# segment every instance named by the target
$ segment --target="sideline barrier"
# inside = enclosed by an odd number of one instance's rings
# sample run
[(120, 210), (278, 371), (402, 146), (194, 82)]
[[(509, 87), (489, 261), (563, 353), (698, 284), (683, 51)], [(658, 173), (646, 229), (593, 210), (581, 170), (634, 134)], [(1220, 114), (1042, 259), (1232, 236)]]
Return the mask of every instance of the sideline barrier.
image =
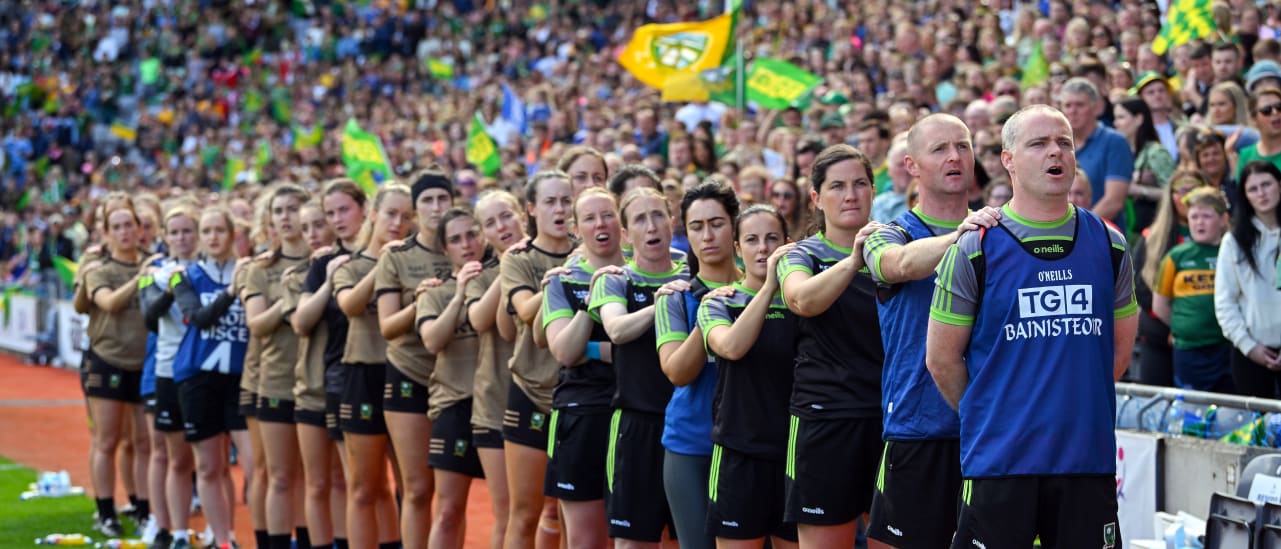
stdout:
[(88, 337), (87, 333), (88, 321), (88, 316), (76, 313), (70, 301), (63, 300), (57, 303), (57, 355), (61, 361), (64, 368), (71, 368), (78, 369), (81, 364), (83, 350), (88, 349)]
[[(1182, 395), (1185, 403), (1196, 406), (1214, 405), (1225, 409), (1264, 413), (1281, 413), (1281, 400), (1277, 400), (1127, 383), (1116, 383), (1117, 397), (1128, 396), (1145, 400), (1138, 414), (1141, 430), (1118, 429), (1118, 492), (1128, 489), (1125, 495), (1128, 499), (1148, 495), (1147, 488), (1136, 487), (1127, 478), (1143, 468), (1137, 464), (1127, 463), (1123, 468), (1120, 449), (1130, 450), (1125, 442), (1145, 438), (1156, 444), (1155, 461), (1149, 469), (1155, 476), (1154, 509), (1174, 513), (1182, 511), (1204, 518), (1209, 515), (1211, 494), (1217, 492), (1236, 494), (1239, 485), (1245, 481), (1241, 475), (1250, 460), (1260, 455), (1280, 453), (1277, 448), (1226, 443), (1216, 438), (1199, 438), (1191, 435), (1173, 436), (1159, 432), (1160, 425), (1151, 425), (1142, 418), (1157, 410), (1162, 413), (1175, 397)], [(1130, 523), (1136, 534), (1151, 533), (1151, 513), (1145, 509), (1146, 531), (1139, 522)], [(1131, 535), (1127, 533), (1126, 539), (1152, 539), (1151, 535)], [(1118, 503), (1124, 508), (1127, 503), (1118, 493)], [(1127, 452), (1124, 461), (1129, 462), (1131, 457)], [(1123, 533), (1128, 522), (1123, 518)]]

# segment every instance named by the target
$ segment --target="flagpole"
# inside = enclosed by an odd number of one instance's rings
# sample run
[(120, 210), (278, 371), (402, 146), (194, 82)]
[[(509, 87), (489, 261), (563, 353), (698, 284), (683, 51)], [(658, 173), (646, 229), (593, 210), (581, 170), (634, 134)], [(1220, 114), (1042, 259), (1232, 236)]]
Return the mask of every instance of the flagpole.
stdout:
[[(735, 106), (738, 111), (743, 111), (745, 105), (744, 86), (744, 64), (743, 55), (744, 49), (742, 41), (737, 38), (737, 24), (732, 27), (734, 35), (730, 38), (734, 40), (736, 53), (735, 58), (734, 79), (735, 77)], [(732, 13), (737, 5), (743, 0), (724, 0), (724, 7), (725, 13)]]

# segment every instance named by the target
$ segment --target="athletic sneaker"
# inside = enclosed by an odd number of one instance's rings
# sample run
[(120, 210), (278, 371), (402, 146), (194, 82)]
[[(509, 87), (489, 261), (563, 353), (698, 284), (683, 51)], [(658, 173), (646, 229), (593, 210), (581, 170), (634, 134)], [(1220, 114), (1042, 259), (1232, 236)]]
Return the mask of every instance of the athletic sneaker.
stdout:
[(207, 525), (205, 531), (198, 535), (198, 541), (201, 546), (209, 547), (213, 545), (214, 539), (214, 534), (212, 530), (212, 527)]
[(140, 533), (141, 542), (150, 544), (154, 541), (161, 530), (154, 516), (150, 516), (145, 521), (137, 522)]
[(117, 517), (110, 517), (105, 519), (95, 520), (94, 529), (108, 538), (118, 538), (123, 537), (124, 533), (122, 524)]
[(169, 547), (169, 549), (192, 549), (192, 546), (189, 540), (185, 539), (176, 539)]
[[(177, 546), (171, 533), (167, 530), (158, 530), (150, 544), (148, 549), (171, 549)], [(189, 549), (189, 544), (185, 547)]]

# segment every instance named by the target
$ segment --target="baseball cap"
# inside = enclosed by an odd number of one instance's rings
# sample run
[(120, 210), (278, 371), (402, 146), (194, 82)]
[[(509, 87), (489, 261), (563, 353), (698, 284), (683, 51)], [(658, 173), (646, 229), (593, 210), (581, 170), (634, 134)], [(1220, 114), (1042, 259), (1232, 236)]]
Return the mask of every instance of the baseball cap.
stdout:
[(1256, 84), (1264, 79), (1271, 78), (1281, 81), (1281, 67), (1276, 62), (1269, 60), (1262, 60), (1255, 63), (1246, 73), (1246, 91), (1252, 91)]

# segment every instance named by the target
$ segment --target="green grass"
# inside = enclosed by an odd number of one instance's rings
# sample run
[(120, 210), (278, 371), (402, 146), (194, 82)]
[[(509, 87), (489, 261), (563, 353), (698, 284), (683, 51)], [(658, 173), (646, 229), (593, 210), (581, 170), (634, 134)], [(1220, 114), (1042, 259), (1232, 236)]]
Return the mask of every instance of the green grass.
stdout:
[[(22, 501), (18, 498), (37, 478), (37, 472), (0, 457), (0, 548), (37, 547), (32, 543), (36, 538), (55, 533), (67, 534), (80, 533), (94, 538), (94, 542), (103, 541), (100, 536), (92, 531), (92, 517), (94, 506), (92, 500), (84, 496), (73, 496)], [(132, 532), (132, 522), (126, 525), (126, 532)]]

